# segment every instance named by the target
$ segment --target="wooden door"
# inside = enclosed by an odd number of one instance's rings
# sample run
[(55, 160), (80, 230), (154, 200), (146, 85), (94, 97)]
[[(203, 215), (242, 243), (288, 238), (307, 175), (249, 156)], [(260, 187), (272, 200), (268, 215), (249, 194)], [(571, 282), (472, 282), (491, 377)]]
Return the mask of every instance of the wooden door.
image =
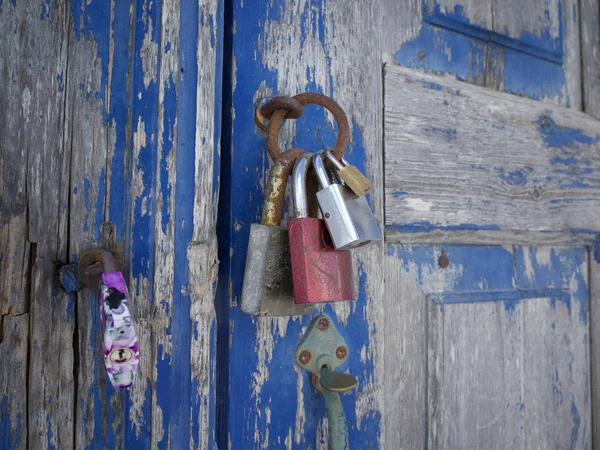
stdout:
[[(224, 109), (231, 112), (231, 128), (224, 134), (224, 164), (231, 167), (230, 178), (224, 178), (221, 207), (225, 215), (221, 226), (220, 259), (224, 267), (220, 281), (220, 395), (225, 405), (219, 410), (220, 445), (229, 448), (327, 448), (324, 404), (293, 360), (293, 351), (308, 324), (309, 318), (250, 318), (238, 310), (249, 225), (259, 221), (267, 170), (264, 136), (251, 121), (252, 112), (260, 98), (315, 90), (331, 96), (347, 110), (353, 131), (347, 158), (369, 175), (376, 187), (369, 200), (385, 231), (385, 243), (355, 251), (359, 299), (352, 304), (325, 305), (349, 343), (350, 356), (344, 369), (359, 378), (359, 389), (343, 397), (352, 448), (590, 448), (592, 436), (592, 408), (597, 408), (591, 367), (598, 350), (593, 341), (597, 270), (594, 246), (598, 230), (600, 122), (576, 110), (596, 111), (598, 86), (592, 68), (597, 67), (598, 15), (596, 4), (571, 2), (462, 2), (426, 0), (422, 2), (350, 2), (276, 1), (257, 5), (235, 0), (229, 13), (231, 23), (224, 56), (234, 61), (224, 80), (232, 85)], [(305, 116), (287, 124), (279, 144), (313, 151), (334, 144), (336, 124), (320, 110), (307, 108)]]
[[(217, 266), (216, 227), (219, 166), (222, 24), (222, 2), (212, 1), (126, 1), (82, 0), (40, 2), (27, 0), (0, 2), (0, 290), (0, 449), (99, 449), (214, 448), (214, 394), (216, 323), (213, 303)], [(107, 379), (103, 358), (96, 293), (87, 289), (68, 294), (55, 279), (56, 270), (66, 263), (76, 263), (81, 252), (89, 248), (115, 244), (125, 264), (140, 348), (140, 371), (131, 390), (114, 390)]]

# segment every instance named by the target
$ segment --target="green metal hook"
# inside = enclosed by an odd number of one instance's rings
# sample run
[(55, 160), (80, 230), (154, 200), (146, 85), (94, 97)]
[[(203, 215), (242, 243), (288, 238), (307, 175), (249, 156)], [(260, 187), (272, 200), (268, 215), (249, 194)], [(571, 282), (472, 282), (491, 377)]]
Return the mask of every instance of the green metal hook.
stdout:
[(339, 393), (348, 392), (357, 386), (357, 380), (349, 374), (334, 371), (347, 358), (348, 352), (346, 342), (337, 330), (329, 317), (323, 313), (313, 319), (305, 335), (296, 349), (296, 361), (299, 366), (312, 373), (311, 381), (316, 390), (324, 397), (326, 405), (329, 431), (329, 449), (334, 450), (349, 450), (347, 424)]

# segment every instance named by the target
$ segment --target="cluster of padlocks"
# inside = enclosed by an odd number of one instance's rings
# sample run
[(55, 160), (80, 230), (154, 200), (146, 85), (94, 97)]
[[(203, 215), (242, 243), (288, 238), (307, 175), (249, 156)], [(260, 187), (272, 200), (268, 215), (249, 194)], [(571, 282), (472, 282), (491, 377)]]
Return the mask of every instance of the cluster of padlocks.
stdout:
[[(343, 153), (348, 142), (348, 123), (345, 113), (333, 100), (320, 94), (301, 94), (292, 98), (277, 97), (263, 106), (256, 118), (269, 121), (267, 142), (273, 162), (265, 195), (262, 223), (251, 226), (240, 310), (251, 315), (292, 315), (312, 313), (315, 303), (356, 300), (351, 250), (383, 238), (365, 195), (371, 188), (371, 183), (362, 173), (343, 158)], [(338, 141), (334, 149), (311, 154), (299, 149), (291, 149), (281, 154), (272, 148), (277, 142), (278, 129), (282, 119), (291, 111), (296, 119), (303, 113), (299, 108), (310, 103), (317, 103), (330, 110), (338, 123)], [(287, 229), (280, 226), (287, 181), (291, 174), (293, 218), (289, 220)], [(294, 109), (294, 100), (298, 109)]]

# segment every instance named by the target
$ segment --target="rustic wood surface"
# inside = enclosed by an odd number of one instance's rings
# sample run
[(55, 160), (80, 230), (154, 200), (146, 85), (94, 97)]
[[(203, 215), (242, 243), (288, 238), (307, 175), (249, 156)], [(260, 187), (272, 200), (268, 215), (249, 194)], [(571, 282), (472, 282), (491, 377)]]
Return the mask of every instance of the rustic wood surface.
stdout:
[(599, 119), (600, 119), (600, 78), (598, 75), (600, 71), (600, 8), (599, 3), (595, 0), (581, 0), (580, 4), (581, 18), (581, 38), (583, 90), (583, 106), (585, 112)]
[[(213, 302), (217, 263), (215, 230), (218, 189), (220, 122), (213, 119), (220, 115), (222, 15), (215, 0), (184, 5), (177, 0), (161, 2), (6, 2), (0, 3), (0, 22), (3, 38), (0, 92), (0, 325), (2, 364), (0, 370), (0, 448), (202, 448), (212, 448), (214, 440), (215, 314)], [(140, 373), (133, 388), (126, 392), (113, 390), (105, 374), (96, 295), (89, 288), (69, 295), (55, 281), (55, 270), (62, 264), (76, 261), (83, 250), (103, 245), (125, 260), (141, 356)], [(178, 143), (178, 124), (192, 117), (184, 127), (184, 144)], [(175, 348), (186, 351), (173, 352), (173, 335), (181, 336)], [(177, 241), (175, 230), (186, 228)], [(186, 394), (171, 402), (176, 392)]]
[[(389, 312), (388, 329), (386, 336), (386, 377), (389, 395), (386, 399), (386, 441), (398, 443), (398, 448), (413, 448), (424, 445), (430, 448), (476, 448), (484, 441), (489, 448), (533, 448), (553, 446), (577, 448), (588, 448), (591, 437), (591, 412), (588, 345), (590, 324), (593, 320), (588, 314), (588, 264), (586, 248), (458, 246), (406, 246), (389, 244), (386, 259), (386, 306)], [(443, 250), (450, 259), (446, 269), (437, 264)]]
[(386, 226), (400, 226), (407, 231), (423, 228), (470, 226), (475, 229), (488, 229), (560, 232), (582, 230), (599, 231), (597, 218), (600, 213), (600, 185), (592, 174), (600, 164), (600, 122), (583, 113), (513, 96), (450, 79), (420, 73), (399, 67), (387, 66), (385, 72)]
[(597, 325), (600, 323), (600, 264), (598, 254), (599, 249), (596, 247), (590, 257), (591, 272), (590, 287), (590, 298), (591, 302), (590, 307), (591, 339), (591, 352), (590, 356), (591, 366), (592, 408), (592, 416), (594, 420), (592, 424), (592, 441), (596, 443), (600, 442), (600, 422), (597, 417), (600, 417), (600, 326)]

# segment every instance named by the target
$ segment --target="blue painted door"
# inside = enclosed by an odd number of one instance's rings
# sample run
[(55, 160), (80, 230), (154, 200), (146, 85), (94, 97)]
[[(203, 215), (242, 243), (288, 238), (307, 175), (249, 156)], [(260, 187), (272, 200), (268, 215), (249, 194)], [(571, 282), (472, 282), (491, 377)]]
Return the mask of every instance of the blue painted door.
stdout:
[[(557, 247), (533, 234), (517, 239), (519, 226), (508, 229), (483, 223), (395, 222), (388, 206), (397, 193), (387, 191), (384, 123), (386, 111), (382, 73), (383, 64), (401, 65), (544, 102), (577, 109), (581, 107), (578, 3), (569, 1), (465, 2), (424, 0), (420, 2), (296, 1), (277, 0), (252, 5), (242, 0), (233, 0), (226, 10), (225, 62), (224, 95), (223, 166), (229, 168), (221, 177), (219, 258), (222, 265), (218, 294), (218, 441), (220, 448), (326, 448), (327, 424), (324, 402), (311, 386), (308, 375), (294, 365), (294, 351), (311, 317), (255, 318), (244, 315), (239, 308), (250, 224), (259, 222), (269, 162), (263, 133), (253, 124), (253, 110), (262, 98), (316, 90), (334, 97), (349, 114), (352, 138), (346, 156), (373, 180), (375, 189), (368, 199), (385, 232), (387, 242), (357, 251), (354, 258), (359, 294), (356, 302), (323, 306), (349, 344), (349, 359), (341, 369), (359, 378), (359, 388), (341, 398), (348, 419), (350, 448), (523, 448), (527, 447), (590, 448), (591, 416), (589, 373), (588, 263), (589, 249), (584, 241)], [(286, 125), (279, 142), (284, 150), (296, 146), (313, 152), (335, 143), (336, 123), (320, 109), (308, 107), (303, 117)], [(423, 244), (402, 244), (403, 234), (421, 234)], [(443, 236), (444, 245), (434, 244), (436, 236)], [(448, 257), (449, 265), (441, 264), (440, 256)], [(499, 232), (489, 240), (487, 231)], [(574, 234), (578, 230), (554, 230)]]

